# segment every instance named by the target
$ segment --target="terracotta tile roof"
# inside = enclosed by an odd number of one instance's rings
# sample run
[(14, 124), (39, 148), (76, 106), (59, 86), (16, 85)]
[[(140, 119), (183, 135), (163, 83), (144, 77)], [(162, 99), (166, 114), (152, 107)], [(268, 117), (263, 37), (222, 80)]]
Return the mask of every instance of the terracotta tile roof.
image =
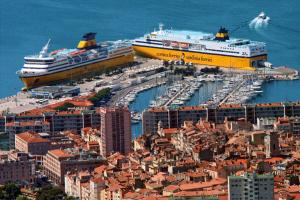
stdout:
[(208, 196), (217, 196), (226, 195), (227, 193), (227, 191), (213, 190), (209, 190), (207, 191), (182, 191), (174, 194), (174, 197), (191, 197)]
[(107, 166), (106, 165), (102, 165), (100, 166), (95, 168), (94, 171), (96, 174), (101, 174), (106, 170)]
[(206, 110), (206, 107), (204, 106), (182, 106), (184, 107), (180, 107), (178, 110), (186, 111), (197, 110)]
[(98, 184), (103, 183), (105, 183), (105, 179), (104, 181), (101, 177), (94, 177), (96, 178), (92, 178), (91, 181)]
[(17, 133), (16, 138), (18, 138), (28, 143), (42, 143), (51, 142), (47, 139), (45, 139), (39, 136), (39, 134), (31, 132), (25, 132), (23, 133), (18, 134)]
[(264, 103), (256, 104), (256, 107), (282, 107), (282, 103), (278, 102), (273, 102), (275, 103)]
[(165, 186), (164, 191), (170, 192), (174, 192), (179, 189), (179, 186), (177, 185), (170, 185), (166, 187)]
[(164, 128), (163, 131), (165, 134), (172, 134), (177, 132), (180, 130), (177, 128)]
[(72, 155), (66, 151), (61, 149), (54, 149), (56, 150), (52, 150), (48, 151), (48, 153), (56, 157), (57, 158), (66, 158), (73, 157), (73, 155)]
[(243, 108), (243, 105), (241, 104), (223, 104), (219, 105), (219, 108)]
[(188, 183), (182, 184), (180, 186), (180, 190), (184, 191), (195, 190), (199, 190), (205, 188), (211, 187), (219, 185), (223, 185), (227, 183), (227, 180), (226, 179), (222, 179), (218, 178), (207, 182)]

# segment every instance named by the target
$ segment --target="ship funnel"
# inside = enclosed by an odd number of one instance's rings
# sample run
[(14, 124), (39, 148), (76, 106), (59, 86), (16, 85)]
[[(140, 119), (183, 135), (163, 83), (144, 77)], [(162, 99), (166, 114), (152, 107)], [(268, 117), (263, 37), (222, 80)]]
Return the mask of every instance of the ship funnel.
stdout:
[(80, 49), (91, 49), (97, 47), (97, 45), (95, 37), (96, 33), (89, 32), (91, 33), (86, 33), (82, 38), (80, 42), (78, 44), (77, 48)]
[(216, 33), (214, 40), (224, 41), (229, 40), (229, 35), (228, 30), (223, 27), (220, 27), (219, 31)]
[(40, 52), (39, 57), (39, 58), (43, 58), (47, 56), (48, 54), (48, 50), (51, 39), (49, 39), (45, 46), (44, 46)]

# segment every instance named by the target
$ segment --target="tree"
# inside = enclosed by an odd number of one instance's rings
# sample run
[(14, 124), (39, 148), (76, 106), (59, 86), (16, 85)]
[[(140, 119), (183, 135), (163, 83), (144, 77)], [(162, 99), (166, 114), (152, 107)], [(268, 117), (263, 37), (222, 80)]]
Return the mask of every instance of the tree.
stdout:
[(89, 99), (94, 105), (98, 105), (99, 102), (106, 99), (110, 97), (111, 93), (111, 89), (109, 88), (105, 88), (101, 90), (96, 93), (93, 97), (89, 98)]
[(21, 193), (20, 188), (16, 185), (12, 183), (8, 183), (10, 184), (5, 184), (4, 186), (0, 188), (0, 199), (3, 200), (9, 200), (16, 199)]
[(66, 195), (60, 188), (52, 186), (48, 186), (43, 188), (39, 191), (38, 191), (37, 195), (37, 199), (42, 200), (62, 200), (66, 198)]
[(25, 196), (21, 195), (20, 195), (15, 199), (18, 200), (31, 200)]
[(76, 107), (75, 106), (75, 105), (69, 102), (64, 103), (62, 106), (60, 106), (56, 107), (56, 110), (61, 111), (66, 111), (70, 108)]

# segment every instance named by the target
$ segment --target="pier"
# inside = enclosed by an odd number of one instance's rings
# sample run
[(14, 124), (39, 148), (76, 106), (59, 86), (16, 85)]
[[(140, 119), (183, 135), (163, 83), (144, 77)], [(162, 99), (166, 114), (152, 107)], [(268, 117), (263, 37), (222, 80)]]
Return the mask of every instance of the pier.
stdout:
[(218, 105), (221, 105), (227, 102), (228, 99), (234, 95), (232, 94), (234, 94), (245, 84), (245, 80), (244, 80), (239, 84), (230, 92), (228, 94)]
[(188, 85), (186, 85), (179, 91), (169, 100), (162, 106), (168, 106), (181, 94), (191, 85), (186, 84)]

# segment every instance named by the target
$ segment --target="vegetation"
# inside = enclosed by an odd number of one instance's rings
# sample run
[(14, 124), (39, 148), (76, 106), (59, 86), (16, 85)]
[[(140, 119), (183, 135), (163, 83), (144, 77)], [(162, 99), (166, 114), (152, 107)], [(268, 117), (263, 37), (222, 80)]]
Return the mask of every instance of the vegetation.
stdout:
[(15, 199), (18, 200), (31, 200), (25, 196), (21, 195), (20, 195)]
[(174, 71), (175, 74), (181, 74), (185, 76), (190, 76), (194, 75), (194, 74), (196, 70), (196, 68), (191, 66), (187, 66), (186, 68), (184, 67), (176, 67)]
[(40, 200), (75, 200), (77, 199), (73, 197), (69, 197), (58, 187), (52, 186), (48, 186), (43, 188), (37, 193), (37, 199)]
[(10, 183), (5, 185), (1, 187), (0, 188), (0, 199), (3, 200), (11, 200), (16, 199), (20, 194), (21, 196), (21, 192), (20, 189), (17, 185)]
[(105, 88), (101, 90), (96, 93), (96, 95), (88, 99), (96, 106), (99, 105), (100, 101), (106, 100), (110, 97), (111, 93), (111, 89), (109, 88)]
[(72, 108), (76, 106), (75, 105), (71, 103), (67, 102), (65, 103), (61, 106), (56, 107), (56, 110), (59, 111), (66, 111), (70, 109), (68, 108)]

